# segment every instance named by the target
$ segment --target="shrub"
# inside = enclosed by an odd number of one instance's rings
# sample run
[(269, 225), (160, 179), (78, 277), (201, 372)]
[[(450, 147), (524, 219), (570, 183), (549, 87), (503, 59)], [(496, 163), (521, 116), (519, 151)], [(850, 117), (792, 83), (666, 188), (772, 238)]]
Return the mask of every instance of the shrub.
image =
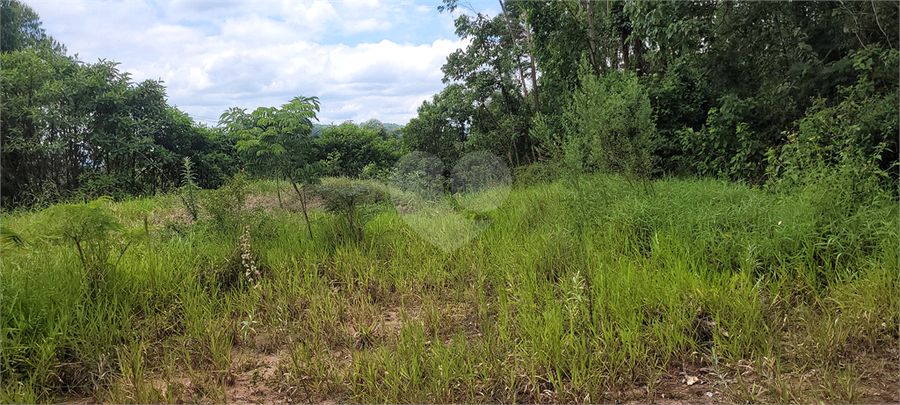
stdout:
[(652, 110), (646, 90), (640, 84), (636, 76), (630, 72), (612, 72), (602, 77), (595, 76), (584, 62), (580, 74), (583, 87), (574, 95), (570, 110), (570, 114), (578, 129), (577, 138), (569, 141), (573, 145), (565, 145), (565, 154), (574, 154), (569, 160), (573, 158), (588, 169), (595, 168), (603, 171), (622, 174), (629, 183), (642, 182), (647, 186), (651, 170), (650, 152), (656, 132), (655, 124), (652, 118)]
[(404, 156), (399, 160), (391, 177), (390, 185), (405, 193), (412, 193), (424, 199), (432, 201), (442, 198), (446, 190), (446, 180), (444, 176), (444, 166), (440, 159), (426, 152), (417, 151)]
[[(109, 209), (110, 197), (101, 197), (89, 203), (56, 205), (48, 209), (48, 217), (45, 233), (52, 238), (60, 239), (74, 247), (83, 266), (91, 294), (97, 295), (102, 289), (111, 273), (131, 243), (131, 239)], [(110, 263), (110, 259), (117, 250), (116, 263)]]
[(242, 172), (237, 174), (222, 187), (209, 193), (203, 201), (203, 206), (209, 215), (213, 225), (220, 231), (227, 233), (236, 233), (239, 229), (242, 222), (242, 209), (249, 191), (246, 177)]
[(194, 175), (192, 169), (192, 163), (189, 157), (185, 157), (182, 175), (183, 175), (183, 184), (180, 190), (180, 197), (186, 208), (194, 221), (197, 221), (199, 214), (199, 209), (197, 195), (199, 189), (194, 180)]
[(500, 187), (509, 187), (510, 183), (510, 176), (509, 169), (501, 160), (491, 153), (482, 151), (465, 154), (455, 165), (452, 172), (452, 178), (451, 189), (454, 194), (459, 193), (475, 193), (489, 189)]
[[(344, 235), (357, 242), (363, 240), (363, 231), (362, 227), (367, 216), (363, 209), (364, 206), (379, 203), (385, 200), (385, 189), (372, 183), (353, 181), (341, 178), (333, 180), (318, 187), (318, 193), (324, 200), (324, 206), (327, 211), (341, 215), (348, 232)], [(342, 234), (340, 228), (337, 233)]]

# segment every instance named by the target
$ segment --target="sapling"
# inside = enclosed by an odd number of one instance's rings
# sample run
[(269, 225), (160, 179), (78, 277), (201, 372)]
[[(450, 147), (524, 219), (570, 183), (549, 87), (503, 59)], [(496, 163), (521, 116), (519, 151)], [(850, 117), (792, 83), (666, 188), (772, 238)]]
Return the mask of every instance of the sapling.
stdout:
[(357, 242), (361, 241), (363, 237), (362, 220), (360, 211), (360, 207), (364, 205), (378, 203), (384, 199), (384, 192), (366, 183), (353, 183), (344, 181), (340, 181), (319, 187), (319, 193), (324, 199), (325, 209), (330, 212), (341, 214), (346, 220), (353, 239)]
[(183, 184), (181, 188), (181, 192), (180, 197), (191, 216), (193, 221), (197, 221), (199, 214), (199, 208), (196, 194), (199, 189), (194, 180), (194, 175), (192, 171), (192, 163), (189, 157), (185, 157), (182, 174), (183, 178)]
[[(109, 213), (108, 205), (111, 197), (101, 197), (89, 203), (57, 205), (49, 209), (49, 220), (46, 231), (49, 237), (60, 239), (73, 245), (76, 249), (85, 271), (92, 293), (97, 293), (110, 271), (116, 267), (132, 241), (118, 220)], [(120, 248), (119, 256), (114, 264), (109, 263), (110, 255), (117, 244)], [(125, 244), (113, 242), (124, 236)]]
[[(305, 189), (309, 186), (317, 185), (321, 183), (321, 180), (319, 176), (319, 169), (318, 165), (305, 164), (302, 168), (295, 170), (292, 176), (291, 183), (300, 198), (302, 209), (311, 240), (313, 236), (310, 223), (308, 216), (308, 212)], [(296, 186), (299, 182), (300, 187)]]

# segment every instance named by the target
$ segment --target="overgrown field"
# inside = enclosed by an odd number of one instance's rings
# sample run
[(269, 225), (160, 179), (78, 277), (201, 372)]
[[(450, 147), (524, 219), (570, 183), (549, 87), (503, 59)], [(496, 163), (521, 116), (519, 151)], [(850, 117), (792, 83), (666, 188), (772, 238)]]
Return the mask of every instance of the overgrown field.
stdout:
[[(898, 245), (898, 202), (889, 196), (854, 202), (839, 187), (818, 186), (782, 194), (714, 180), (665, 180), (646, 190), (614, 177), (596, 176), (514, 187), (502, 207), (477, 217), (492, 223), (470, 242), (447, 254), (407, 226), (389, 199), (375, 198), (342, 211), (313, 197), (309, 230), (294, 194), (283, 191), (283, 209), (275, 198), (275, 183), (254, 183), (199, 194), (197, 203), (203, 214), (193, 222), (178, 194), (113, 203), (53, 207), (44, 211), (3, 214), (2, 290), (2, 401), (24, 403), (86, 398), (91, 401), (124, 403), (235, 402), (547, 403), (616, 402), (898, 402)], [(368, 194), (386, 190), (384, 185), (360, 182)], [(348, 180), (328, 179), (323, 187), (356, 184)]]

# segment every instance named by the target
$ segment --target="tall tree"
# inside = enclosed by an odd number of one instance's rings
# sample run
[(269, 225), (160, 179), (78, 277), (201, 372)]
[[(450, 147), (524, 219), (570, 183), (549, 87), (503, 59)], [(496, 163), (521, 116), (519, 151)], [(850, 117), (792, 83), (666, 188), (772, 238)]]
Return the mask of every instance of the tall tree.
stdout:
[(38, 15), (33, 9), (16, 0), (0, 0), (0, 52), (5, 53), (31, 48), (41, 48), (49, 50), (61, 55), (65, 54), (66, 50), (64, 46), (46, 34)]
[[(524, 22), (527, 18), (518, 3), (501, 3), (505, 13), (492, 17), (479, 13), (459, 15), (455, 23), (458, 36), (472, 40), (468, 46), (451, 54), (442, 68), (445, 83), (459, 84), (459, 92), (471, 113), (465, 121), (471, 122), (463, 136), (467, 142), (461, 149), (485, 149), (507, 158), (512, 166), (532, 160), (531, 140), (528, 134), (530, 119), (539, 103), (538, 98), (533, 104), (529, 101), (525, 73), (534, 66), (530, 62), (530, 46), (525, 34)], [(449, 11), (456, 10), (456, 1), (448, 0), (439, 9)], [(540, 89), (532, 87), (531, 91), (534, 95)]]

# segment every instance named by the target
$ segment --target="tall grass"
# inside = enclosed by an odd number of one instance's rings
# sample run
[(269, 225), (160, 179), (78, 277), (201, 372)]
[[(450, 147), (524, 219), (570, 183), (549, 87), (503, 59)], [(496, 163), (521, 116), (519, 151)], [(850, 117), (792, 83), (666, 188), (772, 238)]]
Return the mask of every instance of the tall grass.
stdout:
[[(310, 212), (311, 238), (301, 213), (284, 210), (242, 212), (234, 218), (249, 229), (249, 250), (260, 270), (259, 286), (244, 280), (238, 236), (205, 219), (178, 227), (159, 225), (181, 207), (173, 195), (114, 204), (111, 211), (125, 228), (145, 233), (125, 254), (114, 271), (114, 288), (92, 300), (76, 253), (71, 246), (41, 239), (40, 224), (49, 219), (45, 212), (3, 214), (3, 225), (24, 237), (25, 246), (2, 246), (2, 402), (54, 402), (72, 394), (110, 402), (232, 401), (227, 395), (236, 375), (248, 370), (234, 352), (241, 349), (259, 355), (281, 353), (280, 365), (268, 382), (292, 402), (332, 400), (358, 402), (600, 402), (615, 400), (615, 392), (634, 386), (651, 386), (661, 377), (690, 364), (723, 369), (748, 361), (775, 377), (834, 364), (858, 352), (877, 352), (898, 340), (898, 205), (893, 199), (876, 199), (852, 211), (833, 212), (813, 188), (783, 195), (714, 180), (670, 180), (654, 183), (654, 196), (635, 190), (620, 178), (600, 176), (513, 188), (503, 206), (478, 216), (491, 224), (462, 246), (433, 244), (387, 202), (366, 207), (362, 238), (344, 239), (346, 216), (315, 209)], [(730, 398), (756, 401), (805, 400), (843, 401), (852, 399), (835, 376), (832, 390), (809, 392), (798, 385), (785, 396), (735, 389)], [(251, 193), (269, 192), (273, 184), (250, 185)]]

